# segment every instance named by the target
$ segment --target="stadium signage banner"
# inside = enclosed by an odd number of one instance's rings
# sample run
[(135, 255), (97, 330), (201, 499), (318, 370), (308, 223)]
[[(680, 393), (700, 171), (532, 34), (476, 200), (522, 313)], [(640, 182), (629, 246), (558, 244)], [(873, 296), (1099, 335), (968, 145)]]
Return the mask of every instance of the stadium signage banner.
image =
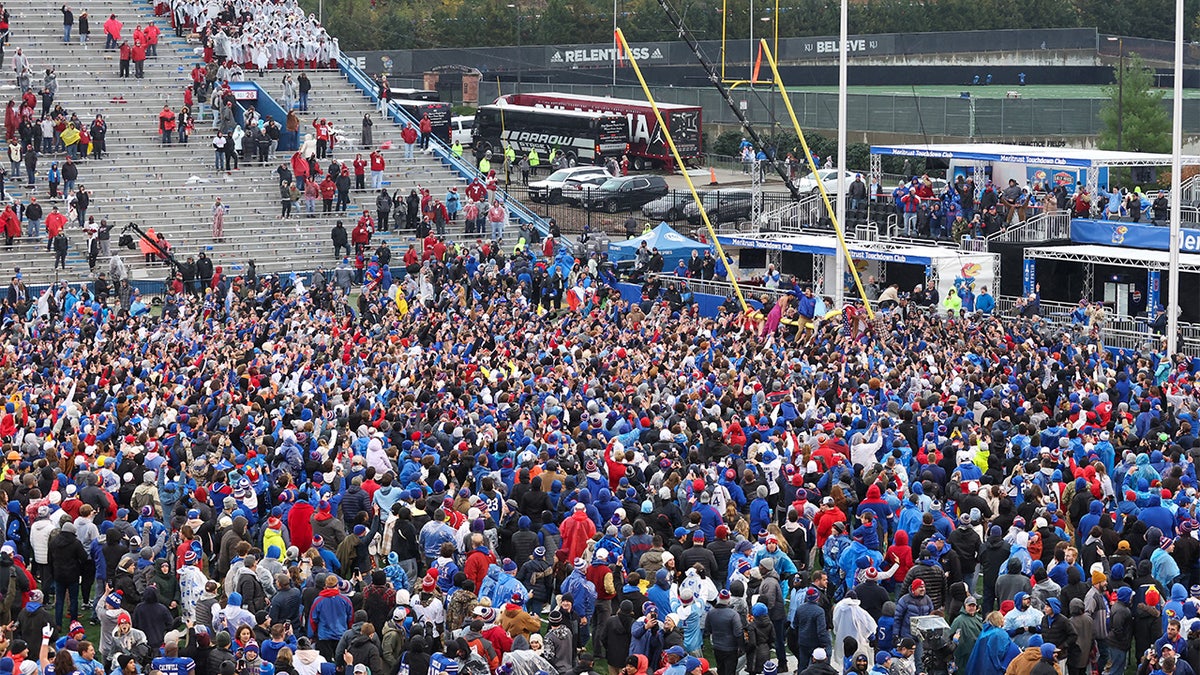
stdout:
[[(611, 64), (616, 57), (625, 62), (625, 54), (619, 54), (614, 47), (591, 47), (587, 48), (567, 47), (548, 47), (547, 52), (547, 65), (554, 67), (568, 66), (573, 65)], [(631, 46), (629, 51), (633, 58), (639, 61), (662, 61), (666, 59), (670, 49), (668, 44), (643, 46)]]
[[(834, 255), (836, 250), (832, 247), (818, 243), (808, 244), (798, 242), (774, 241), (752, 238), (718, 236), (718, 240), (723, 246), (780, 251), (807, 253), (819, 255)], [(854, 259), (871, 260), (904, 264), (930, 265), (932, 260), (928, 257), (914, 256), (878, 251), (856, 249), (851, 251), (851, 255)]]
[[(599, 43), (411, 50), (359, 51), (344, 53), (370, 74), (415, 75), (443, 66), (454, 65), (480, 69), (482, 73), (513, 72), (517, 70), (601, 68), (613, 62), (615, 51), (612, 43)], [(1068, 29), (1028, 29), (863, 35), (848, 36), (848, 54), (858, 57), (989, 52), (1039, 51), (1069, 49), (1096, 49), (1098, 35), (1094, 27)], [(839, 54), (838, 36), (779, 38), (776, 57), (781, 63), (835, 60)], [(632, 45), (631, 53), (634, 58), (649, 65), (695, 66), (695, 56), (684, 41), (659, 41)], [(729, 63), (749, 63), (755, 58), (757, 46), (744, 39), (731, 39), (723, 46)], [(721, 40), (700, 41), (701, 48), (710, 55), (721, 54)]]
[[(816, 57), (821, 58), (839, 54), (839, 42), (836, 38), (818, 37), (816, 38), (801, 38), (784, 41), (781, 46), (782, 58), (802, 59)], [(847, 40), (847, 54), (852, 55), (875, 54), (891, 54), (895, 52), (895, 35), (885, 34), (886, 35), (850, 36)]]
[(1155, 269), (1149, 269), (1147, 275), (1147, 297), (1146, 306), (1150, 311), (1159, 306), (1161, 294), (1161, 270)]
[(871, 153), (875, 154), (913, 157), (947, 159), (952, 159), (957, 157), (956, 153), (945, 151), (940, 151), (915, 148), (881, 147), (872, 146)]
[(906, 146), (871, 146), (871, 154), (926, 158), (966, 160), (1034, 165), (1045, 167), (1091, 167), (1091, 161), (1084, 159), (1070, 159), (1032, 155), (980, 153), (963, 150), (937, 150)]
[[(1071, 225), (1071, 241), (1075, 243), (1125, 247), (1165, 251), (1170, 250), (1170, 228), (1109, 221), (1073, 219)], [(1181, 229), (1179, 247), (1181, 251), (1191, 253), (1200, 253), (1200, 230), (1190, 229)]]

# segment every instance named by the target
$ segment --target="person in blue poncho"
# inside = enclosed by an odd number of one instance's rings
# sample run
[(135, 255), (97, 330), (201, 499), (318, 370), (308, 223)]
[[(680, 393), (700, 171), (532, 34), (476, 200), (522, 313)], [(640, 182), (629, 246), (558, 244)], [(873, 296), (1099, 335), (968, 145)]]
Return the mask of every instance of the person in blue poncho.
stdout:
[(1172, 555), (1175, 545), (1174, 538), (1164, 535), (1161, 539), (1158, 547), (1152, 553), (1150, 557), (1152, 568), (1152, 576), (1165, 588), (1171, 588), (1176, 579), (1180, 576), (1180, 568)]
[(973, 647), (964, 672), (973, 675), (1003, 675), (1011, 662), (1020, 652), (1020, 648), (1015, 644), (1001, 625), (997, 625), (993, 615), (989, 615)]

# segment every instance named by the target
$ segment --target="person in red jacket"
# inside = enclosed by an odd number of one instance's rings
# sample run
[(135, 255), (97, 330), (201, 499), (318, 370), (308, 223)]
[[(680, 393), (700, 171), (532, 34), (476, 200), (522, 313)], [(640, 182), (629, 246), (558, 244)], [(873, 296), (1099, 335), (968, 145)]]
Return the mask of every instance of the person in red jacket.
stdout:
[(482, 202), (487, 200), (487, 189), (479, 179), (478, 177), (475, 177), (465, 190), (465, 194), (469, 201), (474, 202)]
[(290, 543), (298, 548), (302, 554), (312, 546), (313, 531), (311, 524), (311, 519), (315, 512), (313, 506), (305, 499), (298, 499), (289, 511), (287, 517)]
[(176, 117), (174, 112), (170, 109), (169, 105), (164, 104), (164, 106), (158, 117), (159, 123), (159, 129), (162, 145), (170, 145), (172, 141), (172, 135), (176, 126)]
[(386, 165), (383, 155), (377, 150), (371, 152), (369, 156), (370, 164), (370, 168), (372, 176), (372, 190), (377, 191), (382, 189), (383, 175)]
[(146, 57), (146, 48), (145, 43), (135, 40), (132, 50), (132, 59), (134, 66), (134, 77), (137, 79), (144, 79), (144, 64)]
[(491, 643), (499, 658), (503, 659), (504, 655), (511, 651), (513, 647), (513, 638), (498, 621), (499, 613), (496, 607), (475, 607), (474, 613), (488, 626), (480, 634)]
[(46, 228), (48, 236), (51, 239), (63, 231), (67, 222), (66, 216), (59, 211), (56, 205), (46, 217)]
[(427, 150), (432, 136), (432, 124), (427, 113), (422, 116), (420, 123), (420, 140), (422, 150)]
[(190, 78), (192, 82), (192, 90), (195, 97), (200, 97), (206, 81), (206, 70), (201, 65), (197, 64), (190, 73)]
[(121, 31), (123, 27), (123, 23), (116, 18), (115, 14), (110, 14), (110, 17), (103, 23), (103, 29), (106, 36), (105, 51), (116, 48), (122, 42)]
[(336, 184), (332, 177), (327, 175), (324, 180), (320, 183), (320, 192), (323, 204), (323, 213), (328, 213), (332, 212), (333, 204), (337, 189)]
[(617, 459), (613, 460), (613, 444), (609, 443), (605, 449), (604, 456), (609, 482), (610, 489), (615, 491), (620, 484), (620, 480), (627, 475), (628, 467), (619, 460), (633, 461), (634, 455), (632, 451), (622, 451), (618, 454)]
[(405, 145), (405, 160), (412, 160), (414, 157), (414, 147), (418, 139), (418, 135), (417, 131), (412, 125), (405, 124), (401, 132), (401, 138)]
[(366, 163), (359, 152), (355, 157), (353, 164), (353, 170), (355, 181), (355, 189), (360, 190), (365, 189), (365, 181)]
[(6, 140), (11, 141), (16, 138), (18, 129), (20, 124), (20, 118), (17, 107), (14, 101), (10, 99), (7, 105), (5, 115), (5, 124)]
[(5, 237), (6, 248), (11, 249), (15, 240), (21, 236), (21, 227), (20, 222), (11, 205), (6, 206), (3, 214), (0, 214), (0, 224), (2, 224)]
[(561, 544), (561, 550), (566, 552), (569, 560), (573, 560), (582, 556), (592, 538), (596, 532), (596, 526), (586, 512), (586, 505), (577, 502), (571, 515), (566, 518), (560, 526)]
[(846, 514), (835, 505), (832, 497), (827, 496), (822, 499), (820, 510), (814, 519), (816, 527), (817, 546), (822, 547), (833, 531), (836, 526), (844, 532), (846, 528)]
[(368, 227), (369, 217), (360, 218), (351, 235), (351, 241), (357, 252), (361, 252), (365, 250), (369, 244), (372, 231)]
[(310, 166), (307, 160), (302, 157), (299, 151), (295, 151), (291, 158), (291, 168), (298, 188), (302, 189), (310, 174)]
[(368, 236), (373, 235), (376, 230), (376, 223), (365, 206), (364, 205), (363, 212), (358, 221), (357, 225), (365, 228), (368, 234)]
[(331, 127), (325, 118), (313, 122), (316, 135), (316, 155), (317, 159), (325, 159), (330, 148)]
[(119, 53), (119, 78), (129, 78), (129, 67), (132, 54), (132, 50), (127, 41), (120, 42)]
[(157, 47), (160, 31), (154, 23), (149, 23), (143, 32), (148, 51), (148, 56), (157, 57)]
[(477, 532), (472, 535), (472, 550), (467, 556), (464, 564), (463, 573), (475, 583), (475, 588), (480, 589), (490, 566), (497, 563), (496, 556), (485, 546), (483, 535)]

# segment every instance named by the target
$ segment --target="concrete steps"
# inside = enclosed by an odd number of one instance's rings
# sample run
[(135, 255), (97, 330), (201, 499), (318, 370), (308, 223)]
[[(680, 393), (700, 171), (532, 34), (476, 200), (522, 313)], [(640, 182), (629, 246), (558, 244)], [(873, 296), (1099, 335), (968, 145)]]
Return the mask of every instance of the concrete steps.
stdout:
[[(142, 2), (107, 0), (87, 6), (92, 31), (89, 44), (63, 44), (59, 7), (26, 0), (11, 0), (5, 4), (12, 15), (13, 38), (0, 77), (0, 96), (20, 97), (11, 70), (11, 56), (19, 46), (30, 60), (36, 90), (47, 64), (55, 65), (59, 88), (55, 99), (87, 125), (99, 112), (108, 121), (107, 157), (79, 162), (79, 183), (93, 194), (87, 214), (114, 224), (111, 247), (116, 252), (120, 229), (130, 221), (164, 234), (177, 256), (186, 257), (203, 250), (219, 264), (236, 273), (251, 258), (263, 273), (307, 270), (332, 263), (331, 228), (338, 218), (351, 230), (364, 207), (374, 211), (375, 192), (353, 191), (347, 213), (322, 214), (319, 200), (315, 218), (279, 219), (280, 201), (275, 168), (291, 154), (280, 153), (265, 166), (245, 161), (237, 171), (215, 172), (210, 115), (206, 105), (197, 102), (195, 131), (188, 144), (160, 145), (157, 116), (164, 103), (179, 111), (192, 67), (200, 61), (199, 47), (175, 36), (167, 21), (154, 18), (152, 5)], [(312, 120), (325, 117), (344, 130), (351, 145), (336, 146), (333, 156), (349, 164), (360, 151), (365, 158), (370, 150), (358, 147), (363, 113), (372, 112), (374, 145), (391, 141), (393, 148), (382, 152), (388, 165), (384, 185), (390, 191), (426, 188), (441, 199), (452, 185), (462, 187), (463, 181), (435, 157), (419, 154), (414, 161), (404, 161), (398, 126), (381, 118), (374, 105), (336, 70), (308, 70), (313, 86), (307, 113), (300, 113), (303, 129), (311, 129)], [(86, 260), (86, 236), (72, 220), (67, 231), (72, 244), (65, 271), (53, 271), (53, 255), (45, 251), (45, 241), (21, 240), (4, 254), (6, 273), (19, 266), (28, 282), (36, 285), (62, 278), (73, 282), (91, 279)], [(144, 79), (117, 78), (117, 53), (103, 51), (103, 24), (111, 12), (124, 22), (123, 36), (131, 39), (135, 24), (156, 21), (160, 30), (158, 57), (146, 59)], [(7, 180), (6, 193), (24, 204), (32, 194), (44, 202), (47, 195), (45, 173), (52, 161), (63, 162), (62, 154), (40, 157), (34, 188), (24, 187), (24, 169), (20, 181)], [(144, 263), (139, 251), (122, 252), (134, 278), (161, 279), (167, 272), (161, 265)], [(218, 195), (228, 207), (222, 243), (211, 238), (211, 206)], [(269, 71), (265, 77), (247, 74), (281, 102), (283, 71)], [(400, 254), (414, 238), (410, 232), (376, 234)], [(450, 240), (473, 242), (478, 237), (464, 233), (461, 220), (446, 229)], [(505, 235), (507, 247), (515, 243), (515, 224)], [(107, 268), (106, 259), (96, 269)]]

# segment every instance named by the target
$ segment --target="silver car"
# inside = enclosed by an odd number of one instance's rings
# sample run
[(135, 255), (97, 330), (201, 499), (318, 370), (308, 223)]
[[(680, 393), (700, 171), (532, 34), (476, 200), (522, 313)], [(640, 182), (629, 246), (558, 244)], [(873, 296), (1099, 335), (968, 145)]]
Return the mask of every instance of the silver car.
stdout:
[(528, 187), (529, 200), (536, 202), (544, 202), (552, 204), (561, 203), (564, 185), (568, 179), (601, 176), (607, 179), (612, 177), (603, 166), (578, 166), (556, 170), (544, 179), (531, 182)]

